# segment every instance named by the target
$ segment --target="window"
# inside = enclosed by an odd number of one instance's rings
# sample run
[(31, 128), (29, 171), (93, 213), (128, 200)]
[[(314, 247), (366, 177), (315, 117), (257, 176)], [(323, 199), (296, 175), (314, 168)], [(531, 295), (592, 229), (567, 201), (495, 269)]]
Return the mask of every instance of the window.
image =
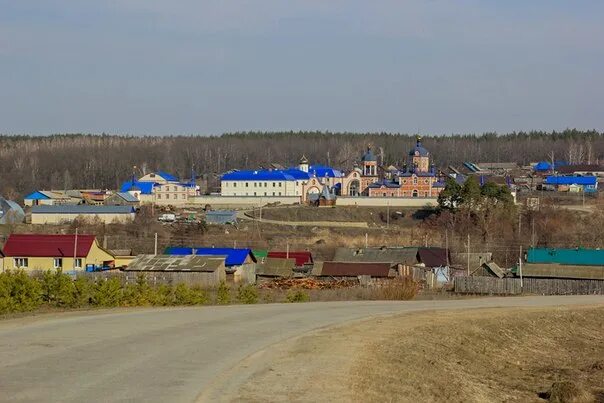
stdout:
[(178, 187), (176, 186), (174, 186), (173, 189), (173, 191), (176, 191), (174, 192), (178, 191)]
[(257, 187), (257, 183), (255, 181), (254, 183), (254, 187)]
[(61, 268), (63, 267), (63, 263), (62, 258), (54, 258), (53, 261), (53, 265), (55, 269)]
[(277, 186), (282, 187), (282, 182), (279, 182), (279, 185)]
[(386, 197), (387, 193), (385, 192), (383, 192), (383, 197)]
[(254, 196), (257, 196), (256, 192), (254, 192)]
[(413, 184), (417, 184), (418, 182), (418, 181), (417, 177), (413, 177)]
[(235, 181), (233, 184), (233, 187), (237, 187), (237, 183)]
[(181, 196), (182, 199), (185, 199), (186, 197), (185, 193), (184, 195), (183, 193)]
[(272, 192), (272, 195), (275, 196), (275, 192)]
[(161, 199), (161, 194), (157, 194), (157, 199)]
[(279, 192), (279, 196), (283, 195), (281, 194), (283, 193)]
[(406, 179), (403, 179), (402, 182), (404, 184), (408, 183), (407, 182)]
[(80, 258), (76, 258), (75, 261), (75, 268), (82, 268), (82, 259)]
[(249, 187), (249, 183), (247, 181), (245, 184), (245, 187)]
[(267, 187), (267, 183), (265, 181), (264, 185), (265, 189)]
[(276, 185), (276, 183), (274, 182), (272, 184), (274, 188)]
[(426, 190), (424, 193), (424, 197), (428, 197), (428, 193)]
[(425, 184), (428, 184), (429, 182), (429, 180), (427, 179), (425, 179)]
[(28, 266), (28, 258), (14, 258), (14, 267), (17, 268), (27, 268)]

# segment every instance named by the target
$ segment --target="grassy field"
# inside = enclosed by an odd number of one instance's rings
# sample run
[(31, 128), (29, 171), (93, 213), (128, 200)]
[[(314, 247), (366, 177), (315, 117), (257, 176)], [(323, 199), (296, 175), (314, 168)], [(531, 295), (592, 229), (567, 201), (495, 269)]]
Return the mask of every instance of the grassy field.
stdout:
[(459, 312), (423, 313), (376, 319), (328, 330), (304, 337), (277, 353), (269, 369), (258, 373), (242, 388), (238, 397), (240, 401), (276, 401), (275, 395), (285, 400), (308, 401), (410, 402), (544, 402), (604, 402), (604, 307), (583, 308), (491, 309)]
[[(266, 208), (262, 210), (262, 218), (273, 220), (286, 221), (321, 221), (344, 222), (366, 222), (370, 225), (375, 225), (384, 226), (388, 223), (393, 226), (406, 226), (413, 225), (414, 221), (421, 219), (426, 213), (413, 208), (396, 208), (392, 207), (389, 209), (385, 207), (345, 207), (341, 206), (335, 207), (321, 207), (297, 206), (295, 207), (286, 207)], [(259, 217), (260, 212), (259, 209), (253, 212), (255, 217)]]

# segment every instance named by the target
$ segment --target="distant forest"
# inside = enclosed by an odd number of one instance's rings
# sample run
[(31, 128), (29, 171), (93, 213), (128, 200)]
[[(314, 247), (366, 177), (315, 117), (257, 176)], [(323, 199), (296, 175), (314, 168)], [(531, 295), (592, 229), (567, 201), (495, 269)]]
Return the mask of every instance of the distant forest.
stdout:
[[(154, 170), (163, 170), (188, 179), (193, 171), (198, 175), (207, 175), (214, 179), (227, 170), (266, 167), (271, 163), (278, 163), (286, 166), (295, 164), (303, 154), (314, 164), (327, 164), (344, 169), (350, 169), (370, 143), (384, 165), (402, 165), (415, 141), (415, 134), (302, 132), (244, 132), (224, 134), (220, 136), (179, 136), (147, 137), (77, 134), (42, 136), (0, 136), (0, 195), (17, 199), (36, 189), (98, 188), (116, 189), (117, 185), (131, 176)], [(522, 164), (548, 159), (553, 150), (556, 159), (577, 163), (593, 163), (604, 160), (604, 132), (567, 130), (562, 132), (523, 132), (504, 134), (488, 133), (477, 135), (423, 136), (423, 143), (431, 152), (436, 165), (443, 168), (449, 165), (457, 165), (465, 161), (482, 162), (516, 162)]]

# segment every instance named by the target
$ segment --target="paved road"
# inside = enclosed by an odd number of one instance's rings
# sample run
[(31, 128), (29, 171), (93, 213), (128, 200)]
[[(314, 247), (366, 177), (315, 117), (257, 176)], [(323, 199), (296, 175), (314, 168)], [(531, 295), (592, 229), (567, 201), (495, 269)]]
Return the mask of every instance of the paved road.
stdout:
[(580, 304), (604, 304), (603, 296), (575, 296), (571, 297), (526, 297), (436, 301), (386, 302), (341, 302), (319, 303), (133, 310), (99, 314), (62, 315), (38, 319), (0, 322), (0, 401), (38, 401), (85, 402), (100, 401), (191, 402), (199, 398), (201, 392), (210, 401), (220, 396), (220, 380), (228, 379), (229, 369), (234, 368), (247, 357), (273, 344), (315, 329), (370, 316), (438, 309), (461, 309), (487, 307), (532, 307)]

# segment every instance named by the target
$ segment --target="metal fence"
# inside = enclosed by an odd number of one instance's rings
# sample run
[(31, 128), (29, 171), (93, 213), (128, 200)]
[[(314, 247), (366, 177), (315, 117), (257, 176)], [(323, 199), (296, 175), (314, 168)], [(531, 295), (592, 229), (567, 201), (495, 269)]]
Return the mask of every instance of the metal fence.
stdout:
[(472, 294), (505, 295), (536, 294), (537, 295), (589, 295), (593, 294), (604, 295), (604, 280), (555, 279), (533, 278), (524, 278), (521, 287), (521, 282), (519, 278), (505, 278), (501, 279), (488, 277), (456, 277), (454, 280), (454, 289), (455, 293)]

